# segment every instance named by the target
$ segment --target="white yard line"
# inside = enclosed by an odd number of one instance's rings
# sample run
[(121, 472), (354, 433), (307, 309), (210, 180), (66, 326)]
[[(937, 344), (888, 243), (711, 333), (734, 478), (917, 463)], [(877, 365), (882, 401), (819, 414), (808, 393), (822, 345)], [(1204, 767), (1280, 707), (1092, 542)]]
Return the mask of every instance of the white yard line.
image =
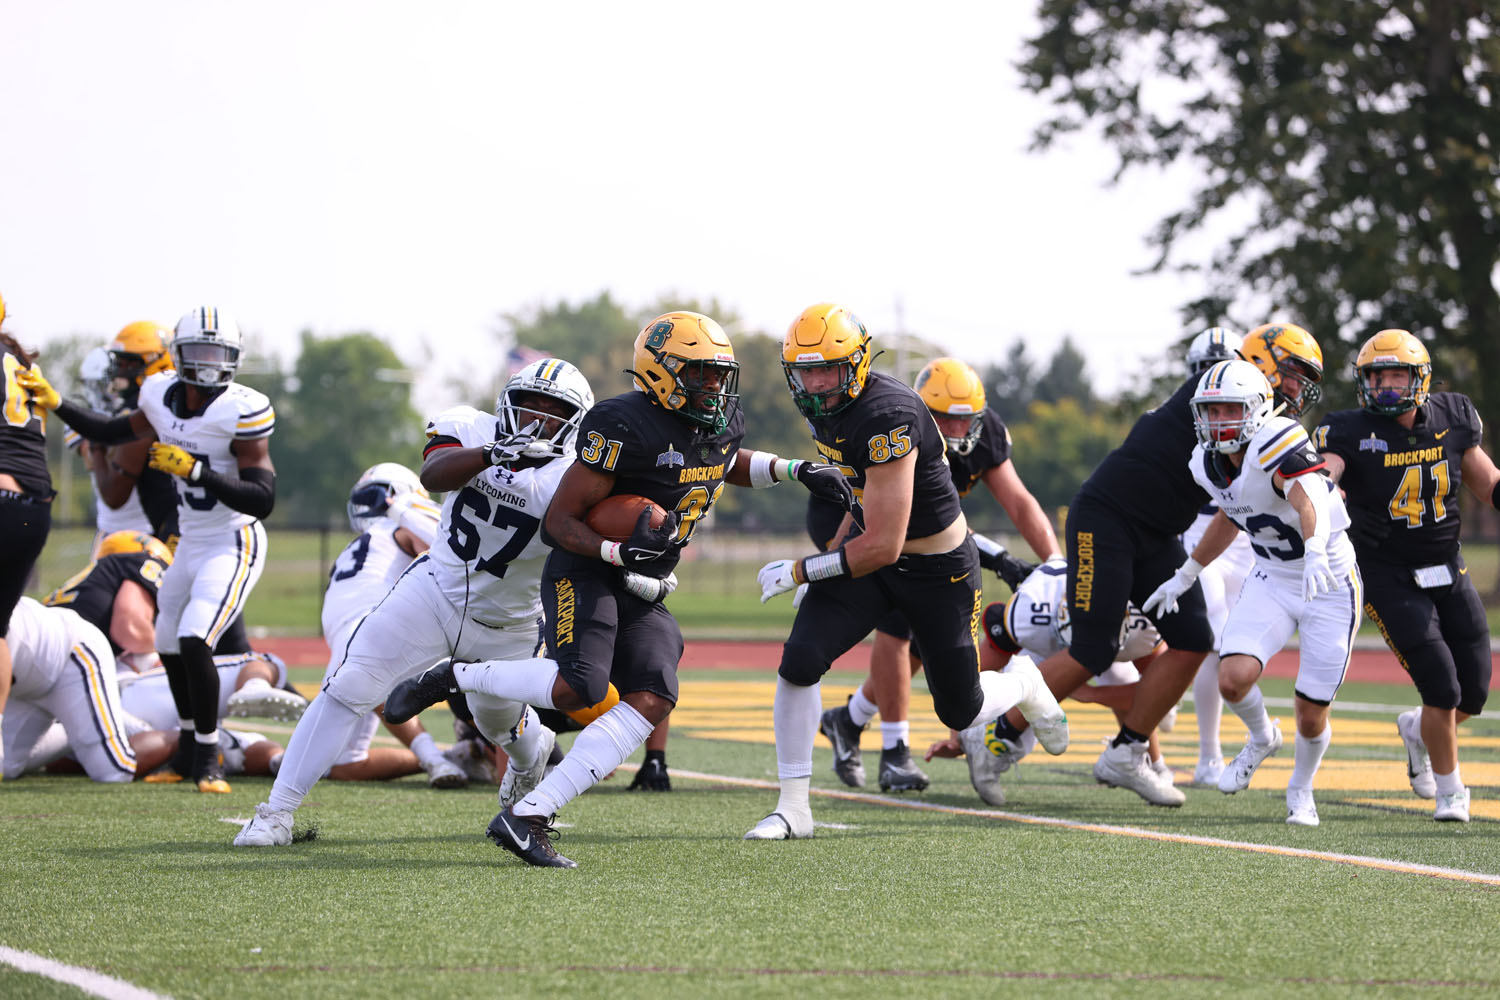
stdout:
[(0, 945), (0, 963), (11, 966), (21, 971), (73, 986), (87, 994), (113, 1000), (170, 1000), (170, 998), (124, 981), (86, 968), (68, 965), (31, 953), (10, 948)]

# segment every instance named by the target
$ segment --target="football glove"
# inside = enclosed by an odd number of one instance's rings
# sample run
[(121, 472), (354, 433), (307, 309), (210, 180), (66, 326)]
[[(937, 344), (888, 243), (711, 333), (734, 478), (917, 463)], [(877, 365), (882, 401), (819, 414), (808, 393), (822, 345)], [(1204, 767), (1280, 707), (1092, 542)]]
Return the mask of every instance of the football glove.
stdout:
[(30, 368), (20, 368), (15, 371), (15, 382), (30, 394), (34, 402), (43, 409), (55, 410), (62, 402), (60, 395), (42, 374), (40, 367), (33, 364)]
[(1017, 590), (1022, 582), (1036, 569), (1036, 565), (1016, 557), (1007, 551), (1002, 551), (994, 556), (987, 555), (981, 550), (979, 559), (981, 568), (994, 572), (1013, 592)]
[(767, 564), (758, 572), (758, 581), (762, 588), (762, 604), (777, 595), (795, 589), (800, 582), (796, 577), (797, 559), (780, 559)]
[(1160, 585), (1148, 598), (1142, 606), (1142, 612), (1150, 616), (1155, 610), (1159, 616), (1176, 613), (1179, 598), (1192, 587), (1203, 567), (1190, 557), (1187, 561), (1174, 572), (1173, 576)]
[(664, 578), (657, 578), (629, 571), (621, 573), (623, 589), (642, 600), (652, 603), (660, 602), (676, 590), (679, 581), (674, 573), (670, 573)]
[(195, 482), (201, 475), (201, 462), (182, 448), (157, 441), (149, 446), (149, 464), (151, 468)]
[(1304, 566), (1303, 570), (1304, 600), (1310, 602), (1321, 594), (1334, 592), (1339, 586), (1341, 582), (1332, 570), (1326, 548), (1326, 541), (1321, 538), (1304, 539)]
[(647, 750), (645, 759), (627, 789), (631, 791), (641, 790), (671, 792), (671, 784), (663, 751)]
[(614, 546), (609, 561), (629, 569), (657, 560), (670, 550), (677, 531), (678, 521), (675, 512), (668, 511), (662, 525), (653, 529), (650, 525), (651, 511), (649, 507), (642, 510), (630, 538), (623, 543), (606, 542), (605, 546)]
[(383, 483), (371, 482), (361, 487), (350, 495), (349, 502), (351, 513), (359, 517), (381, 517), (389, 511), (391, 497), (387, 486)]
[(793, 609), (799, 608), (807, 593), (809, 587), (809, 583), (803, 583), (798, 585), (793, 595), (792, 602)]
[(852, 489), (843, 474), (833, 465), (808, 461), (799, 461), (794, 468), (794, 474), (798, 481), (802, 483), (812, 495), (827, 502), (838, 504), (845, 511), (852, 510), (854, 499)]

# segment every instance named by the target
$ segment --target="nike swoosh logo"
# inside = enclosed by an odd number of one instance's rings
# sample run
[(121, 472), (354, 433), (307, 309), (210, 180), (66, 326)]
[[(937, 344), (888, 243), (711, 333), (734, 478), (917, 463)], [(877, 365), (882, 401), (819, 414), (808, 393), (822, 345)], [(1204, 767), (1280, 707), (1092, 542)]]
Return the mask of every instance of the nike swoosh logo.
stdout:
[(1438, 433), (1434, 435), (1435, 440), (1441, 440), (1451, 429), (1451, 428)]
[(721, 450), (721, 454), (727, 454), (728, 452), (735, 445), (731, 444), (725, 445)]
[(501, 821), (515, 842), (520, 850), (528, 850), (531, 845), (531, 839), (528, 833), (524, 839), (517, 836), (514, 830), (507, 821), (502, 818)]
[(956, 576), (950, 576), (950, 582), (955, 583), (962, 582), (968, 578), (968, 574), (963, 574)]
[(1465, 566), (1459, 570), (1460, 575), (1466, 575), (1468, 571), (1468, 567)]
[(845, 437), (836, 437), (834, 443), (837, 444), (843, 443), (845, 441)]

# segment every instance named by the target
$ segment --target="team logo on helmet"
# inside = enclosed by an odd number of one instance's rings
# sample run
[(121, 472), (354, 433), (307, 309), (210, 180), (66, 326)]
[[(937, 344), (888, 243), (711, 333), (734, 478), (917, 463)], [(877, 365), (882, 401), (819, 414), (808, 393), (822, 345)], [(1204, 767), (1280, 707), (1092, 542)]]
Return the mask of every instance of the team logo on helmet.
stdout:
[(1275, 400), (1292, 416), (1298, 416), (1320, 399), (1323, 358), (1321, 349), (1313, 337), (1303, 328), (1294, 324), (1266, 324), (1256, 328), (1246, 335), (1240, 349), (1241, 356), (1258, 367), (1272, 387)]
[(682, 310), (657, 317), (641, 330), (634, 343), (631, 374), (637, 387), (656, 403), (717, 434), (724, 432), (738, 403), (739, 368), (729, 338), (717, 322), (702, 314)]

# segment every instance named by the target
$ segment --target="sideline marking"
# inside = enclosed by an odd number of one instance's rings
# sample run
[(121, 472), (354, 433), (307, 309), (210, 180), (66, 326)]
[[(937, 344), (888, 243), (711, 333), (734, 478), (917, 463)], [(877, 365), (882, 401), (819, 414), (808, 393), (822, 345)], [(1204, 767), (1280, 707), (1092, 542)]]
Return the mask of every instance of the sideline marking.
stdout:
[[(903, 800), (893, 800), (888, 797), (813, 787), (811, 795), (887, 807), (987, 818), (1019, 823), (1196, 846), (1228, 848), (1241, 851), (1325, 861), (1398, 873), (1418, 875), (1500, 887), (1500, 875), (1371, 857), (1144, 829), (1034, 815)], [(780, 789), (776, 782), (692, 771), (673, 769), (674, 776), (774, 791)]]
[(0, 945), (0, 962), (25, 972), (70, 985), (88, 994), (113, 1000), (170, 1000), (170, 998), (134, 985), (123, 980), (81, 967), (68, 965), (28, 952), (13, 949)]

